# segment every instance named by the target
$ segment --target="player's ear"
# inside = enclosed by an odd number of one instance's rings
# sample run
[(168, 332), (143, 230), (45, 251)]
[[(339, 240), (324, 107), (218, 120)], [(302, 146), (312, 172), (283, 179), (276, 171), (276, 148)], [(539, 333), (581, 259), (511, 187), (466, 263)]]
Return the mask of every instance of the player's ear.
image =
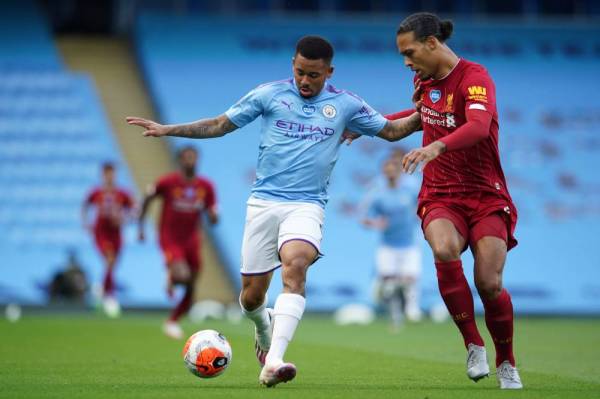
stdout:
[(334, 70), (334, 66), (332, 65), (330, 65), (327, 73), (327, 79), (331, 78), (331, 77), (333, 74)]
[(428, 36), (425, 40), (425, 46), (431, 51), (436, 49), (440, 43), (438, 39), (434, 36)]

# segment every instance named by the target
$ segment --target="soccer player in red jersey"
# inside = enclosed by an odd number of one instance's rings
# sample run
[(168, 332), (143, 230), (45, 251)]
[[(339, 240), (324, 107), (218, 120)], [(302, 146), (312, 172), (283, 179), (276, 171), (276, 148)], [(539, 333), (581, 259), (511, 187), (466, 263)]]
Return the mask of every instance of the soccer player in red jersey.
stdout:
[(163, 199), (159, 227), (159, 243), (164, 255), (167, 268), (167, 288), (170, 296), (174, 285), (183, 285), (185, 289), (184, 295), (173, 310), (163, 329), (166, 335), (175, 339), (183, 339), (183, 331), (178, 323), (179, 318), (188, 312), (193, 300), (194, 288), (198, 274), (201, 270), (201, 259), (200, 255), (201, 243), (201, 216), (205, 212), (211, 224), (216, 224), (218, 220), (215, 191), (213, 185), (208, 179), (196, 175), (196, 167), (198, 159), (198, 151), (193, 147), (185, 147), (178, 152), (180, 171), (164, 175), (148, 191), (143, 201), (139, 219), (139, 240), (144, 241), (144, 221), (149, 204), (155, 199), (159, 197)]
[[(97, 247), (105, 262), (105, 275), (103, 283), (103, 306), (106, 313), (112, 317), (117, 317), (120, 313), (120, 307), (114, 296), (114, 289), (115, 285), (113, 275), (114, 269), (121, 247), (121, 227), (124, 221), (133, 208), (134, 202), (129, 194), (115, 185), (115, 165), (108, 162), (102, 165), (102, 186), (94, 189), (88, 194), (82, 208), (82, 216), (85, 227), (93, 233)], [(91, 207), (96, 207), (96, 219), (92, 225), (89, 221), (88, 213)]]
[[(403, 160), (403, 169), (411, 174), (420, 164), (423, 171), (423, 180), (419, 198), (418, 211), (425, 237), (432, 249), (436, 265), (439, 288), (447, 307), (462, 335), (468, 351), (467, 374), (474, 382), (490, 374), (484, 344), (475, 322), (473, 298), (462, 268), (461, 253), (470, 246), (475, 261), (474, 268), (475, 285), (484, 306), (486, 324), (495, 344), (497, 376), (501, 389), (518, 389), (522, 388), (513, 353), (513, 309), (510, 295), (502, 285), (502, 274), (508, 251), (518, 244), (513, 235), (517, 219), (517, 212), (509, 193), (501, 166), (498, 147), (498, 133), (499, 129), (494, 84), (486, 69), (481, 65), (459, 58), (445, 43), (452, 33), (453, 25), (451, 21), (441, 21), (435, 14), (418, 13), (410, 16), (402, 22), (397, 32), (397, 46), (404, 59), (405, 65), (415, 72), (415, 84), (421, 96), (414, 99), (420, 113), (423, 131), (423, 146), (408, 153)], [(410, 110), (394, 115), (401, 118), (416, 111)]]

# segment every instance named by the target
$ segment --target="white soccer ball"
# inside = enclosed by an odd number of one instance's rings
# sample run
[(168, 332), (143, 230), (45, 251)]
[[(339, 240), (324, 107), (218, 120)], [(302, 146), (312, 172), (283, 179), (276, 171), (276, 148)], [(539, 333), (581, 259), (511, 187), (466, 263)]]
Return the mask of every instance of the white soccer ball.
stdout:
[(185, 345), (182, 353), (185, 365), (191, 373), (201, 378), (212, 378), (220, 375), (226, 370), (230, 363), (232, 358), (232, 352), (231, 347), (226, 338), (221, 334), (214, 330), (201, 330), (192, 335), (187, 341)]

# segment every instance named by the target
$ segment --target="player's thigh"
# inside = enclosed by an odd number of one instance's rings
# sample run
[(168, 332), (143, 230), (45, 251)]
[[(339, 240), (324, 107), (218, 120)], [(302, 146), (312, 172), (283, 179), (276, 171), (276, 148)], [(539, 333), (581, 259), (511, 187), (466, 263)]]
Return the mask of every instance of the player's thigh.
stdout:
[(106, 234), (96, 234), (95, 239), (97, 247), (102, 256), (110, 266), (113, 266), (118, 256), (121, 246), (121, 242), (120, 237), (110, 235)]
[(270, 272), (280, 266), (278, 251), (278, 240), (279, 226), (281, 218), (279, 214), (279, 207), (277, 203), (255, 199), (248, 200), (247, 212), (241, 251), (241, 274), (246, 276), (255, 275), (261, 275)]
[(437, 261), (447, 261), (458, 260), (461, 254), (466, 248), (468, 233), (468, 224), (464, 217), (458, 213), (446, 208), (434, 208), (424, 216), (422, 224), (425, 238), (429, 244)]
[(201, 250), (201, 243), (199, 237), (193, 237), (188, 243), (185, 248), (185, 259), (186, 263), (189, 268), (191, 273), (197, 275), (201, 270), (202, 263)]

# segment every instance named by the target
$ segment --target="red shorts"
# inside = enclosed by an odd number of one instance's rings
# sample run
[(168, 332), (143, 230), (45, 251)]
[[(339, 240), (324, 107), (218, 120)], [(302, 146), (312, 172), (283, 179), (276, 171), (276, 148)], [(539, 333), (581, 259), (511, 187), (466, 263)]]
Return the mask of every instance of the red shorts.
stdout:
[(200, 247), (201, 249), (200, 240), (198, 237), (192, 237), (182, 241), (174, 240), (167, 238), (160, 238), (160, 244), (165, 260), (167, 267), (175, 263), (184, 262), (186, 263), (192, 272), (199, 272), (201, 268)]
[(487, 193), (480, 193), (469, 197), (440, 197), (428, 199), (420, 199), (418, 207), (418, 214), (422, 221), (421, 225), (424, 232), (431, 221), (442, 218), (450, 220), (461, 235), (471, 247), (482, 238), (486, 236), (498, 237), (506, 242), (508, 250), (514, 248), (518, 243), (514, 236), (517, 219), (516, 209), (513, 203), (502, 197)]
[(105, 257), (111, 256), (118, 257), (121, 247), (121, 236), (120, 232), (109, 232), (99, 231), (95, 230), (94, 235), (96, 245), (100, 253)]

